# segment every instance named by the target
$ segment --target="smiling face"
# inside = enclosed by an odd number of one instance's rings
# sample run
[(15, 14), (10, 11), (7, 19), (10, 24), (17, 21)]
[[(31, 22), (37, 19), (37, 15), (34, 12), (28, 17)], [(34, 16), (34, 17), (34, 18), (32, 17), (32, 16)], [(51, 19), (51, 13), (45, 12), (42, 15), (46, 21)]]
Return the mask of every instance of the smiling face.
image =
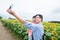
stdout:
[(42, 22), (43, 16), (39, 14), (35, 15), (32, 19), (32, 22), (37, 24)]
[(38, 16), (36, 16), (35, 21), (36, 23), (40, 23), (41, 22), (41, 18)]

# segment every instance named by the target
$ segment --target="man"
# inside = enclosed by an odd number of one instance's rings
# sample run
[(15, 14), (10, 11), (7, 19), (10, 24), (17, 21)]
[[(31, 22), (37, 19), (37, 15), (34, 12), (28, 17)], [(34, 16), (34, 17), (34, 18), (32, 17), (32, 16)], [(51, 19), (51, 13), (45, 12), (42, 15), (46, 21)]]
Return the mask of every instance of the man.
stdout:
[(44, 33), (43, 24), (42, 26), (43, 16), (39, 14), (35, 15), (35, 23), (29, 22), (28, 22), (24, 20), (18, 16), (17, 16), (15, 12), (9, 9), (6, 11), (15, 17), (21, 22), (23, 23), (25, 27), (30, 28), (28, 29), (32, 30), (32, 34), (33, 38), (32, 40), (42, 40), (42, 37)]

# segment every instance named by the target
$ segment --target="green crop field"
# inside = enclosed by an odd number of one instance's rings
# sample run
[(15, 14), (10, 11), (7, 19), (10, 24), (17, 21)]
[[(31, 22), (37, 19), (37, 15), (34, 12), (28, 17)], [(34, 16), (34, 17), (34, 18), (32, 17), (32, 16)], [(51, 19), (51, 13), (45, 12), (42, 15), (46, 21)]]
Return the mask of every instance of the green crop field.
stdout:
[[(17, 20), (6, 19), (2, 19), (1, 21), (5, 27), (6, 27), (12, 30), (13, 32), (14, 30), (14, 34), (15, 32), (18, 36), (19, 34), (20, 39), (23, 40), (28, 40), (28, 37), (27, 28), (23, 26), (23, 24)], [(60, 40), (60, 23), (53, 23), (47, 22), (43, 22), (44, 32), (44, 40)]]

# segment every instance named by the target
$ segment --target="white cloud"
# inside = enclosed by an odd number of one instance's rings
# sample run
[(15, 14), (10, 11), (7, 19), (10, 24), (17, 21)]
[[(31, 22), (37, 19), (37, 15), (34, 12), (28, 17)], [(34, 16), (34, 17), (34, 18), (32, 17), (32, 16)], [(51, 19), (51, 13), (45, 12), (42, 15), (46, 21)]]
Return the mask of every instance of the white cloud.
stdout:
[[(60, 15), (59, 12), (57, 15), (53, 16), (55, 14), (51, 12), (56, 8), (60, 7), (60, 0), (12, 0), (14, 1), (10, 0), (6, 1), (8, 0), (1, 0), (0, 4), (0, 8), (2, 15), (4, 12), (7, 17), (8, 17), (9, 14), (6, 12), (7, 7), (8, 8), (10, 4), (14, 3), (14, 5), (13, 10), (20, 16), (25, 19), (31, 19), (32, 16), (36, 14), (42, 14), (44, 17), (44, 21), (55, 20), (60, 20), (60, 17), (59, 19)], [(58, 15), (59, 15), (59, 16), (58, 16)]]

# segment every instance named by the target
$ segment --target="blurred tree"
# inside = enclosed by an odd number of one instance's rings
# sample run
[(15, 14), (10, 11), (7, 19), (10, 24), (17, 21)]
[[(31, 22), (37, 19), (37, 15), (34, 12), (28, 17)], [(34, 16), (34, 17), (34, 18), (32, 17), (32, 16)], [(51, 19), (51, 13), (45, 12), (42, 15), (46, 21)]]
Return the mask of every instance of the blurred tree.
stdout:
[(2, 19), (2, 16), (0, 16), (0, 19)]

